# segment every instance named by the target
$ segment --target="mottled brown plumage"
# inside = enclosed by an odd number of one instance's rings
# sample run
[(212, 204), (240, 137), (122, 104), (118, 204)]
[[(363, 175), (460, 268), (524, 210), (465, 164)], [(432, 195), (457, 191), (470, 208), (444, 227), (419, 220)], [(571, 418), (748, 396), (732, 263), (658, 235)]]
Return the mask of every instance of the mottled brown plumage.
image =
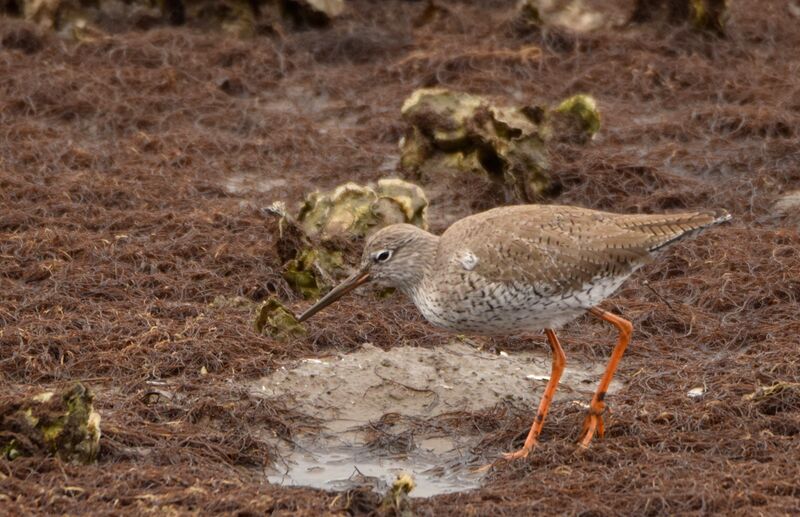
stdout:
[[(521, 281), (544, 286), (555, 292), (579, 288), (585, 283), (597, 278), (621, 275), (631, 271), (649, 261), (652, 253), (687, 234), (725, 219), (728, 213), (722, 211), (706, 211), (666, 215), (616, 214), (566, 206), (544, 205), (522, 205), (494, 209), (461, 220), (452, 225), (441, 237), (440, 249), (468, 248), (480, 259), (475, 271), (491, 282)], [(439, 253), (435, 269), (441, 268), (448, 259), (447, 254)]]
[(550, 205), (522, 205), (497, 208), (459, 220), (438, 237), (416, 227), (405, 224), (392, 225), (377, 232), (367, 241), (358, 271), (300, 316), (300, 322), (305, 320), (355, 287), (372, 280), (398, 288), (409, 296), (429, 322), (454, 331), (498, 335), (544, 329), (554, 353), (553, 372), (535, 420), (523, 449), (506, 457), (513, 458), (527, 455), (536, 441), (565, 360), (554, 329), (586, 312), (615, 325), (620, 332), (620, 339), (591, 405), (580, 441), (586, 447), (595, 432), (603, 433), (602, 413), (605, 394), (617, 364), (629, 340), (632, 327), (628, 321), (594, 307), (618, 289), (628, 276), (655, 256), (659, 250), (683, 237), (730, 218), (725, 210), (690, 212), (664, 215), (616, 214), (575, 207)]

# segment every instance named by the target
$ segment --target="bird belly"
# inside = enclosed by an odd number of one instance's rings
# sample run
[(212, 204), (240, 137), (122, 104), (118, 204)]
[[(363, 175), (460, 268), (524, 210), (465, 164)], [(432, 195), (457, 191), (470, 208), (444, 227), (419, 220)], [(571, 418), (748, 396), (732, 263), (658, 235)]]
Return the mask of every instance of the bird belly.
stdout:
[(474, 281), (471, 288), (412, 293), (415, 304), (426, 319), (432, 324), (455, 332), (488, 335), (506, 335), (521, 332), (537, 331), (546, 328), (556, 329), (571, 321), (609, 296), (620, 287), (628, 275), (621, 277), (595, 279), (574, 290), (554, 290), (545, 286), (532, 286), (519, 283), (488, 283), (478, 287)]

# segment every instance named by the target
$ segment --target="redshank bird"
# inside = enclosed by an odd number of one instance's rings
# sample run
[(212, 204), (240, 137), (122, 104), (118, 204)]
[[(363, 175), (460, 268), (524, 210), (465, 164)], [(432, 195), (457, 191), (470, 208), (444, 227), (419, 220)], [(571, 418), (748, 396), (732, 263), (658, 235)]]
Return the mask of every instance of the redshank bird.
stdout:
[(521, 450), (503, 455), (507, 459), (525, 458), (536, 444), (566, 361), (555, 330), (586, 312), (615, 326), (620, 336), (590, 404), (578, 442), (581, 447), (588, 447), (595, 433), (602, 437), (606, 393), (619, 362), (630, 341), (633, 327), (629, 321), (596, 306), (615, 292), (632, 273), (655, 257), (660, 250), (680, 239), (704, 228), (731, 219), (725, 210), (698, 211), (664, 215), (616, 214), (569, 206), (543, 205), (521, 205), (497, 208), (458, 220), (439, 237), (409, 224), (395, 224), (379, 230), (368, 238), (358, 270), (297, 318), (303, 322), (351, 290), (370, 281), (397, 288), (411, 298), (420, 312), (432, 324), (455, 332), (488, 335), (504, 335), (544, 330), (553, 354), (552, 371), (528, 435)]

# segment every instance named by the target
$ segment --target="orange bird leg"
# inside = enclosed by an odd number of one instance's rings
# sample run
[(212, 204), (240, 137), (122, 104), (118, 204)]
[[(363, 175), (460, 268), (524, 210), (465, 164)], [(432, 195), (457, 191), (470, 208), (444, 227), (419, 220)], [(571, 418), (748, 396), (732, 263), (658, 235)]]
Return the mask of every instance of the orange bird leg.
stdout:
[(516, 452), (503, 454), (503, 458), (507, 460), (512, 460), (526, 457), (537, 442), (539, 436), (543, 427), (544, 421), (547, 414), (555, 392), (566, 363), (566, 357), (557, 337), (555, 333), (552, 329), (544, 329), (553, 354), (552, 367), (551, 374), (538, 408), (537, 414), (522, 448)]
[(608, 388), (618, 365), (631, 339), (633, 327), (630, 321), (595, 307), (589, 310), (592, 315), (614, 325), (619, 330), (619, 340), (612, 353), (606, 369), (590, 404), (589, 412), (584, 421), (582, 431), (578, 441), (580, 447), (587, 448), (596, 432), (602, 438), (604, 434), (604, 423), (602, 417), (605, 407), (605, 399)]

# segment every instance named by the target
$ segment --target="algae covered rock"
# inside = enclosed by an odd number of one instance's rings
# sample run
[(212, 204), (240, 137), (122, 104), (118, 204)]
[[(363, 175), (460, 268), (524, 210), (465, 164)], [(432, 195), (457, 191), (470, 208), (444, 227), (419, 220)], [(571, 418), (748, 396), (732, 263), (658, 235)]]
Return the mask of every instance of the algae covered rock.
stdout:
[(722, 35), (724, 31), (728, 16), (727, 6), (729, 5), (727, 0), (690, 0), (690, 21), (693, 27), (699, 30), (706, 31)]
[(611, 3), (599, 4), (603, 7), (599, 8), (597, 2), (582, 0), (521, 0), (517, 6), (515, 23), (521, 28), (539, 29), (546, 26), (567, 29), (574, 32), (588, 32), (621, 24), (624, 20), (624, 15)]
[(104, 37), (103, 28), (118, 28), (122, 26), (151, 26), (160, 24), (189, 25), (197, 28), (218, 30), (247, 38), (260, 33), (274, 31), (281, 18), (302, 26), (325, 26), (344, 11), (345, 0), (112, 0), (17, 0), (15, 9), (23, 17), (46, 29), (58, 31), (62, 34), (80, 40)]
[(538, 0), (520, 0), (518, 3), (514, 21), (522, 28), (526, 27), (532, 29), (540, 29), (544, 24)]
[(405, 101), (401, 111), (403, 119), (409, 126), (401, 142), (401, 168), (424, 180), (444, 173), (455, 181), (459, 173), (479, 174), (501, 188), (506, 193), (506, 199), (533, 200), (541, 196), (550, 184), (543, 126), (543, 109), (533, 106), (518, 107), (495, 106), (483, 97), (441, 88), (425, 88), (414, 91)]
[(325, 243), (308, 235), (298, 221), (289, 215), (281, 204), (276, 204), (265, 210), (268, 214), (278, 217), (278, 237), (277, 248), (278, 254), (283, 262), (282, 275), (292, 289), (300, 294), (305, 298), (316, 298), (333, 286), (336, 277), (345, 275), (342, 251), (334, 249), (329, 243)]
[(283, 340), (295, 337), (300, 337), (306, 334), (306, 329), (297, 320), (293, 313), (288, 309), (275, 297), (271, 297), (264, 302), (260, 304), (256, 310), (254, 325), (256, 332), (261, 333)]
[(349, 249), (348, 243), (354, 238), (361, 238), (378, 229), (393, 223), (408, 223), (427, 229), (427, 198), (423, 190), (416, 185), (399, 179), (381, 179), (374, 185), (363, 186), (353, 183), (345, 183), (328, 192), (313, 192), (307, 196), (296, 219), (289, 215), (282, 205), (276, 204), (266, 210), (269, 214), (279, 217), (278, 253), (283, 262), (283, 277), (291, 287), (305, 298), (316, 298), (335, 285), (337, 278), (347, 276), (343, 249)]
[(564, 100), (551, 111), (549, 117), (551, 128), (551, 133), (554, 139), (584, 142), (593, 138), (600, 129), (601, 120), (599, 111), (593, 98), (584, 94), (578, 94)]
[(169, 19), (172, 24), (179, 25), (186, 23), (202, 28), (218, 30), (242, 37), (253, 37), (257, 32), (260, 14), (254, 7), (254, 3), (247, 0), (196, 0), (192, 1), (158, 0), (164, 17)]
[(108, 0), (104, 2), (99, 1), (90, 5), (78, 0), (21, 0), (19, 4), (22, 17), (37, 24), (44, 29), (57, 31), (66, 36), (71, 36), (79, 39), (80, 34), (85, 34), (89, 25), (97, 18), (103, 3), (109, 4)]
[(724, 30), (728, 15), (728, 0), (637, 0), (632, 6), (628, 3), (602, 2), (587, 0), (519, 0), (511, 25), (519, 32), (526, 33), (538, 32), (548, 29), (563, 29), (575, 33), (584, 33), (604, 29), (622, 28), (629, 22), (638, 23), (659, 20), (663, 20), (671, 24), (687, 23), (697, 30), (722, 35)]
[(594, 100), (586, 95), (577, 95), (562, 102), (553, 111), (537, 106), (501, 106), (492, 104), (488, 99), (467, 93), (440, 88), (423, 88), (412, 93), (402, 106), (402, 116), (409, 126), (401, 142), (401, 168), (420, 179), (428, 180), (435, 176), (443, 176), (453, 182), (463, 181), (463, 175), (476, 174), (490, 182), (503, 192), (507, 201), (533, 202), (541, 198), (550, 187), (546, 142), (551, 138), (587, 141), (599, 130), (600, 116)]
[(637, 0), (631, 19), (632, 22), (639, 23), (662, 19), (672, 24), (688, 23), (697, 30), (723, 36), (728, 16), (728, 0)]
[(330, 289), (334, 285), (333, 278), (344, 266), (341, 252), (327, 250), (323, 247), (301, 249), (296, 258), (287, 262), (283, 268), (283, 276), (293, 289), (302, 295), (305, 299), (317, 298), (324, 292)]
[(281, 0), (280, 4), (284, 14), (299, 23), (317, 26), (322, 26), (326, 25), (343, 12), (345, 5), (344, 0)]
[(173, 25), (189, 25), (202, 28), (212, 28), (243, 37), (249, 37), (264, 32), (273, 32), (281, 17), (300, 25), (311, 26), (323, 26), (328, 24), (344, 10), (344, 0), (157, 0), (162, 17)]
[(26, 400), (10, 402), (0, 408), (0, 456), (11, 460), (20, 456), (30, 456), (38, 454), (52, 454), (68, 462), (89, 463), (95, 461), (99, 450), (100, 428), (100, 415), (92, 408), (93, 396), (91, 392), (78, 382), (72, 387), (61, 392), (45, 392)]
[(56, 29), (56, 23), (61, 11), (65, 8), (65, 2), (58, 0), (23, 0), (21, 3), (21, 14), (24, 19), (34, 22), (41, 27), (47, 29)]
[(243, 37), (249, 37), (265, 31), (270, 33), (281, 18), (303, 26), (325, 26), (342, 13), (345, 5), (343, 0), (170, 0), (158, 0), (164, 17), (170, 20), (173, 25), (187, 24), (202, 27), (209, 27)]
[(307, 234), (325, 239), (335, 236), (346, 235), (362, 237), (375, 230), (394, 223), (408, 223), (427, 229), (427, 211), (428, 201), (423, 190), (414, 184), (397, 179), (382, 179), (374, 186), (361, 186), (354, 183), (346, 183), (329, 192), (315, 192), (307, 196), (298, 216), (299, 220)]

